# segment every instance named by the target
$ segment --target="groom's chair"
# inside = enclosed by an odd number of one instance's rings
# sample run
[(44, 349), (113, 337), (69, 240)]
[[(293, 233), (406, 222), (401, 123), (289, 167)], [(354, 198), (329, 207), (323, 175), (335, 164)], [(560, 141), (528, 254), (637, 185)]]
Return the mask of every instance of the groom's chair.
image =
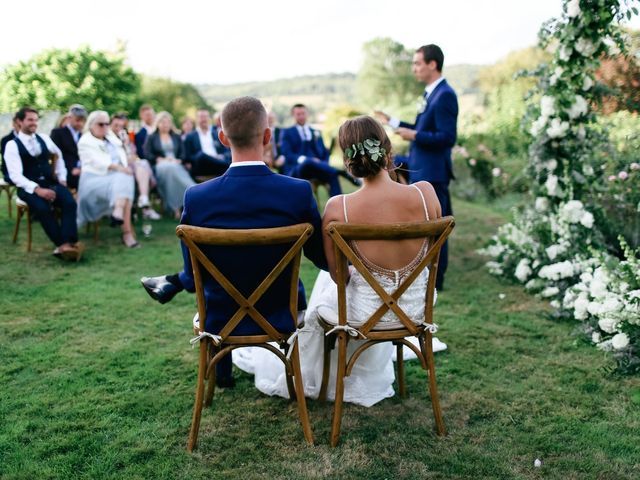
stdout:
[[(337, 340), (338, 356), (335, 400), (331, 436), (331, 445), (336, 447), (340, 433), (345, 377), (349, 376), (355, 363), (361, 354), (370, 347), (382, 342), (392, 342), (397, 348), (397, 378), (401, 397), (405, 395), (404, 368), (402, 351), (404, 345), (414, 351), (420, 361), (422, 368), (428, 372), (429, 391), (438, 435), (445, 435), (445, 429), (438, 397), (432, 342), (432, 335), (438, 327), (433, 323), (433, 304), (438, 261), (441, 248), (454, 227), (455, 221), (451, 215), (440, 219), (417, 223), (404, 223), (385, 225), (359, 224), (332, 222), (325, 228), (333, 241), (337, 266), (338, 286), (338, 312), (319, 309), (320, 324), (325, 331), (324, 363), (322, 383), (319, 398), (326, 401), (330, 362), (330, 352)], [(429, 240), (429, 247), (423, 259), (409, 275), (402, 281), (394, 292), (388, 293), (382, 287), (350, 246), (350, 241), (367, 240), (399, 240), (423, 238)], [(347, 316), (346, 282), (347, 278), (347, 261), (351, 263), (379, 296), (381, 305), (363, 325), (350, 325)], [(397, 303), (401, 296), (425, 268), (429, 268), (428, 282), (425, 294), (424, 322), (418, 324), (407, 315)], [(391, 330), (377, 329), (379, 320), (389, 311), (393, 311), (402, 326)], [(364, 339), (363, 343), (347, 358), (347, 345), (350, 339)], [(405, 338), (416, 335), (420, 345), (419, 349)]]
[[(298, 282), (302, 248), (313, 232), (313, 225), (306, 223), (286, 227), (242, 230), (204, 228), (179, 224), (175, 231), (189, 249), (194, 274), (199, 320), (197, 335), (191, 344), (200, 343), (199, 364), (196, 393), (191, 429), (189, 434), (187, 450), (192, 451), (197, 442), (203, 403), (209, 405), (213, 397), (215, 385), (215, 365), (234, 349), (246, 346), (262, 347), (274, 353), (284, 363), (290, 399), (296, 399), (305, 440), (310, 444), (314, 443), (304, 394), (297, 340), (298, 292)], [(249, 296), (244, 296), (205, 254), (200, 246), (228, 247), (233, 246), (266, 246), (287, 244), (292, 245), (264, 279)], [(290, 266), (289, 310), (291, 314), (291, 326), (286, 334), (276, 330), (256, 308), (256, 304), (274, 282), (286, 269)], [(237, 311), (231, 315), (217, 334), (205, 332), (206, 306), (203, 275), (210, 275), (238, 305)], [(247, 315), (265, 334), (251, 335), (234, 335), (234, 330)], [(278, 343), (279, 349), (268, 342)], [(205, 397), (205, 381), (208, 389)]]

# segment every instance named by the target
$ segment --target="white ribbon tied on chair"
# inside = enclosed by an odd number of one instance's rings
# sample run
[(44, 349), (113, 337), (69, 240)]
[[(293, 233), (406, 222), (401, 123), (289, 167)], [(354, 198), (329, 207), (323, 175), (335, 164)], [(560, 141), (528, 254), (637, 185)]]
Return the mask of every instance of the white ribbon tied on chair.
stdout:
[(329, 335), (338, 331), (343, 331), (352, 337), (356, 337), (360, 336), (364, 339), (368, 338), (355, 328), (348, 325), (335, 325), (332, 329), (325, 333), (325, 336), (329, 336)]
[(286, 358), (288, 360), (290, 360), (290, 358), (294, 349), (294, 345), (301, 330), (297, 329), (287, 340), (286, 342), (289, 346), (287, 351)]
[(425, 331), (426, 330), (433, 334), (437, 333), (438, 329), (439, 328), (437, 324), (433, 323), (434, 324), (430, 324), (428, 323), (424, 322), (420, 325), (422, 325), (425, 327)]
[(218, 335), (212, 334), (208, 332), (203, 331), (199, 335), (195, 337), (190, 340), (190, 344), (194, 347), (196, 343), (197, 343), (203, 339), (208, 337), (212, 339), (214, 345), (218, 346), (220, 345), (222, 341), (222, 337)]

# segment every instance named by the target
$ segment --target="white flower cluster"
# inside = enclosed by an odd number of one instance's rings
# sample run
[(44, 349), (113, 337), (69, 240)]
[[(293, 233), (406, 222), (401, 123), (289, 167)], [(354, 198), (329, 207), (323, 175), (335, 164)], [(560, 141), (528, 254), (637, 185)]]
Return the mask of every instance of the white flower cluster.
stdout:
[(585, 227), (591, 229), (594, 222), (593, 214), (585, 210), (583, 203), (578, 200), (570, 200), (560, 207), (560, 218), (572, 224), (576, 224), (579, 223)]

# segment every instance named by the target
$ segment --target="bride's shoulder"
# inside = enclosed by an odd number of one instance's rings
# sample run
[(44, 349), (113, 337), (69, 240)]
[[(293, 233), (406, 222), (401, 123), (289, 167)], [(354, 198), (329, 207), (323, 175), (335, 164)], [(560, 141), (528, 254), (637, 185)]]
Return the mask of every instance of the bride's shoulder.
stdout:
[(328, 200), (325, 206), (323, 217), (326, 221), (332, 221), (334, 220), (339, 221), (343, 220), (342, 216), (343, 206), (343, 195), (337, 195), (328, 199)]

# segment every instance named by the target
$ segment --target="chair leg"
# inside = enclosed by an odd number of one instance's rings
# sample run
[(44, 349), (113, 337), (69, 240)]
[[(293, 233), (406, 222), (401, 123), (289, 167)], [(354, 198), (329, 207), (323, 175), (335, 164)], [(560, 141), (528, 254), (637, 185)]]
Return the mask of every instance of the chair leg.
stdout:
[(11, 188), (5, 188), (4, 190), (7, 196), (8, 208), (8, 214), (9, 218), (12, 218), (12, 203), (11, 192)]
[(17, 242), (21, 220), (24, 213), (24, 209), (20, 207), (17, 207), (16, 220), (13, 237), (13, 241), (14, 245)]
[[(204, 406), (208, 407), (211, 406), (215, 391), (216, 374), (216, 370), (215, 365), (211, 365), (208, 372), (207, 388), (204, 402)], [(207, 361), (207, 365), (209, 365), (211, 359), (215, 353), (215, 351), (212, 355), (209, 351)]]
[(309, 446), (314, 444), (313, 434), (311, 428), (304, 392), (303, 381), (301, 372), (299, 351), (297, 342), (295, 342), (292, 348), (294, 348), (291, 359), (293, 370), (295, 386), (296, 399), (298, 406), (299, 414), (303, 430), (304, 437)]
[(400, 397), (406, 397), (406, 390), (404, 374), (403, 348), (405, 346), (401, 343), (396, 343), (396, 357), (397, 377), (399, 393)]
[(435, 367), (431, 334), (425, 336), (424, 345), (426, 352), (425, 358), (427, 362), (428, 372), (429, 390), (436, 426), (437, 434), (441, 436), (446, 434), (446, 432), (439, 400), (436, 379)]
[(94, 224), (94, 242), (97, 243), (98, 243), (99, 239), (99, 221), (96, 221)]
[(32, 217), (30, 209), (27, 209), (27, 252), (31, 252), (32, 246)]
[(332, 342), (335, 341), (335, 338), (329, 338), (333, 335), (329, 336), (325, 336), (324, 339), (323, 364), (323, 370), (322, 374), (321, 387), (318, 398), (320, 401), (325, 402), (327, 398), (327, 392), (330, 369), (331, 362), (331, 358)]
[(190, 452), (196, 447), (203, 405), (204, 393), (204, 382), (206, 370), (208, 353), (207, 352), (207, 346), (201, 343), (200, 348), (200, 357), (197, 381), (195, 401), (193, 411), (192, 422), (187, 445), (187, 451)]
[(333, 447), (337, 446), (340, 434), (342, 410), (343, 405), (344, 387), (344, 381), (346, 370), (346, 353), (348, 340), (345, 333), (341, 331), (338, 335), (338, 357), (334, 411), (332, 423), (332, 428), (330, 441), (330, 445)]

